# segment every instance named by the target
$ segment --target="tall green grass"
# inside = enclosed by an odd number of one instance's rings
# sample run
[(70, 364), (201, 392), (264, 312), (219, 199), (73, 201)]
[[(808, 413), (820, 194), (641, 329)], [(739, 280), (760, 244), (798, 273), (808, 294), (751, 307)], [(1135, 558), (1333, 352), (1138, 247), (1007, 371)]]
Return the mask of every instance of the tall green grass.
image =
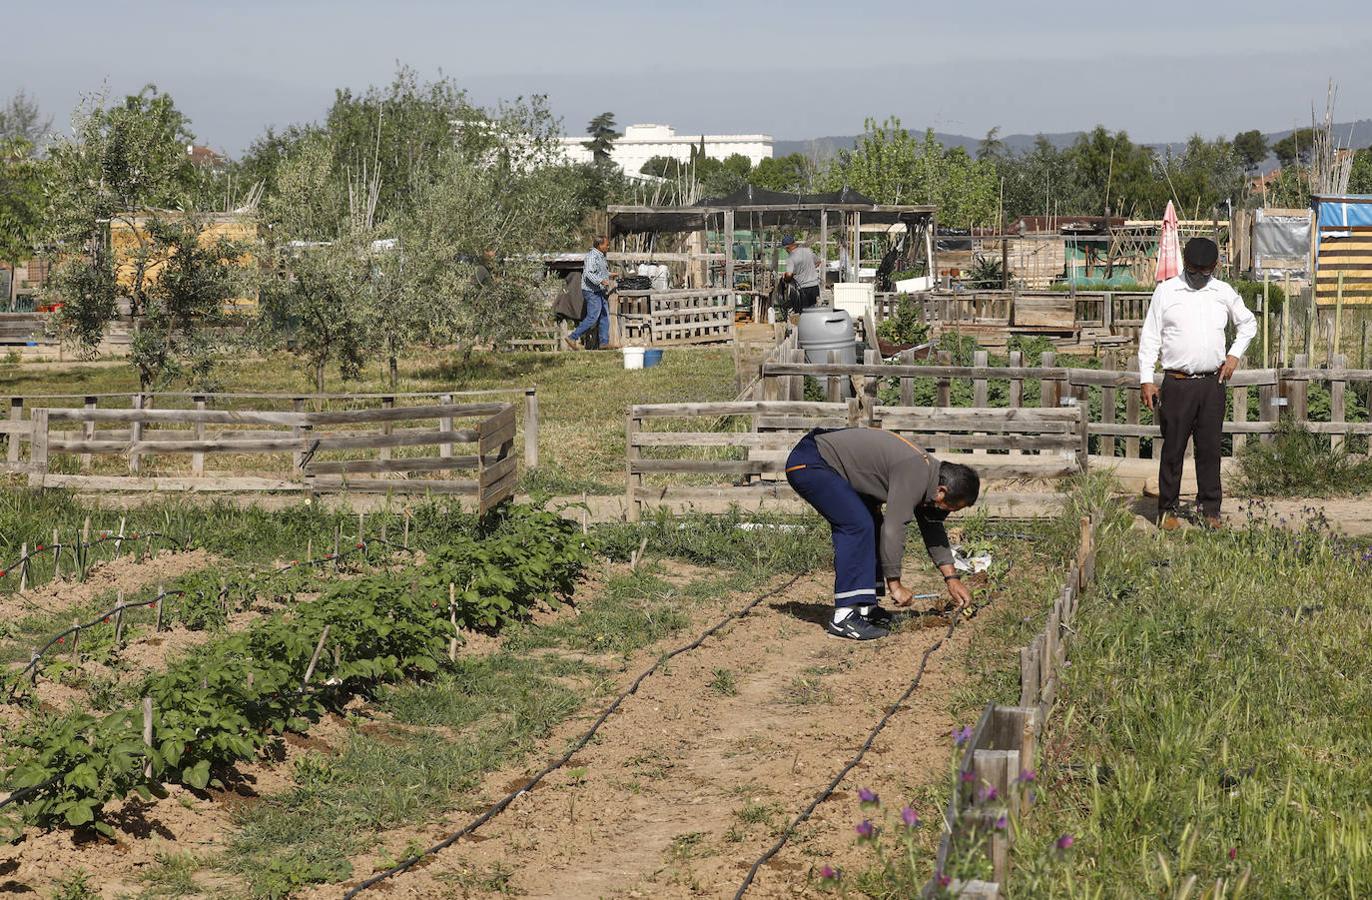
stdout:
[[(1038, 775), (1042, 796), (1016, 846), (1011, 891), (1017, 897), (1181, 896), (1362, 897), (1372, 894), (1372, 735), (1367, 712), (1372, 706), (1372, 592), (1372, 553), (1359, 544), (1333, 537), (1322, 520), (1289, 531), (1256, 522), (1231, 532), (1166, 535), (1119, 531), (1102, 542), (1098, 589), (1083, 602), (1059, 705), (1043, 745), (1049, 749)], [(1065, 835), (1074, 841), (1068, 850), (1057, 843)]]

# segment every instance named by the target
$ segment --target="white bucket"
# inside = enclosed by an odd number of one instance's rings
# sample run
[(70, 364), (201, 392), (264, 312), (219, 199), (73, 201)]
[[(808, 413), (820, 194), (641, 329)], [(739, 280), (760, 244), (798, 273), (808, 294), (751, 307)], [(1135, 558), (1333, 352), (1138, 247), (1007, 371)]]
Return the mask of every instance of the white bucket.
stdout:
[(625, 370), (642, 369), (644, 362), (645, 348), (639, 347), (622, 347), (624, 363)]

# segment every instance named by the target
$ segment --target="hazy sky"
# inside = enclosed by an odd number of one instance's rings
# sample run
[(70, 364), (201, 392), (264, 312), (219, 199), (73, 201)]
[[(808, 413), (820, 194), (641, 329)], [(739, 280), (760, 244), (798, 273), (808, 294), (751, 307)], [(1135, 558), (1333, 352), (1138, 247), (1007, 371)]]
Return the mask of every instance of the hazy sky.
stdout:
[(4, 48), (0, 53), (0, 97), (24, 87), (62, 127), (82, 94), (103, 88), (120, 95), (151, 81), (172, 94), (201, 141), (236, 154), (267, 127), (321, 119), (337, 88), (387, 83), (399, 60), (426, 76), (451, 75), (482, 105), (521, 94), (545, 93), (568, 132), (580, 134), (593, 114), (613, 110), (620, 124), (661, 121), (683, 132), (765, 132), (781, 140), (858, 133), (866, 116), (898, 115), (906, 126), (977, 135), (998, 124), (1004, 133), (1073, 131), (1101, 123), (1148, 142), (1309, 124), (1311, 100), (1322, 110), (1328, 78), (1339, 84), (1338, 120), (1372, 118), (1372, 1), (1364, 0), (1295, 3), (1270, 0), (1139, 3), (922, 2), (918, 0), (766, 3), (745, 0), (448, 2), (433, 0), (175, 0), (7, 2)]

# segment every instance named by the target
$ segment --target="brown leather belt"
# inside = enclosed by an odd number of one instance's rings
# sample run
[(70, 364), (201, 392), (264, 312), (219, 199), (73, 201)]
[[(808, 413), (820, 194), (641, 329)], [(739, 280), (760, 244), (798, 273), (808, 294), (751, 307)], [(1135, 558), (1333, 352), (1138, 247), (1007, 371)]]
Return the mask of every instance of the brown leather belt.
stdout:
[(1164, 374), (1169, 377), (1181, 380), (1203, 379), (1213, 377), (1219, 373), (1215, 371), (1199, 373), (1189, 373), (1177, 370), (1165, 370)]

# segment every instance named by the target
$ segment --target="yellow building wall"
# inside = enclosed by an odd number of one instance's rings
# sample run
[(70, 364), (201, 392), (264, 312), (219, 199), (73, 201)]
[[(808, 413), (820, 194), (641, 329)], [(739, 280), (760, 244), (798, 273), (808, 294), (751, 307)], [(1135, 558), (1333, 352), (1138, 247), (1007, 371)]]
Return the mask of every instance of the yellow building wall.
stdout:
[[(144, 226), (148, 218), (141, 216), (134, 219), (124, 218), (112, 219), (109, 226), (110, 246), (114, 261), (116, 281), (124, 288), (131, 289), (135, 281), (140, 244), (149, 238)], [(255, 244), (258, 237), (256, 224), (242, 217), (220, 216), (209, 222), (200, 235), (200, 246), (206, 246), (222, 238), (248, 246)], [(249, 312), (257, 310), (258, 298), (254, 295), (232, 298), (224, 304), (229, 312)], [(153, 260), (145, 267), (144, 278), (149, 285), (157, 282), (166, 260)], [(255, 257), (249, 252), (239, 257), (239, 264), (246, 269), (256, 265)]]

